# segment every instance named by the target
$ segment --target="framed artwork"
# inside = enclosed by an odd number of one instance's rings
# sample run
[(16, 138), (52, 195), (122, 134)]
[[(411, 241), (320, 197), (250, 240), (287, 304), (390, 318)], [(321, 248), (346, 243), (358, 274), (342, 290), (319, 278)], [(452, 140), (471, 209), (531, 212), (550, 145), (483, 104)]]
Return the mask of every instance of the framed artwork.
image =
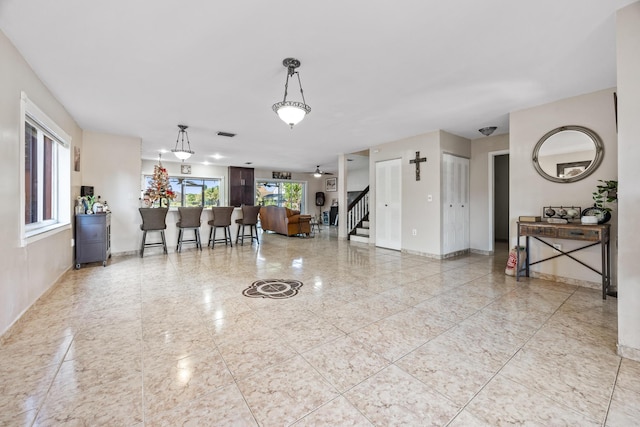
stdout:
[(272, 174), (272, 178), (275, 179), (286, 179), (290, 180), (291, 178), (291, 172), (281, 172), (273, 171)]
[(557, 165), (557, 176), (561, 178), (566, 178), (573, 177), (579, 175), (587, 169), (591, 163), (591, 161), (579, 161), (581, 162), (559, 163)]
[(191, 165), (183, 164), (181, 164), (181, 173), (184, 174), (191, 174)]
[(325, 183), (325, 191), (328, 192), (333, 192), (337, 191), (337, 179), (338, 178), (335, 177), (331, 178), (326, 178)]

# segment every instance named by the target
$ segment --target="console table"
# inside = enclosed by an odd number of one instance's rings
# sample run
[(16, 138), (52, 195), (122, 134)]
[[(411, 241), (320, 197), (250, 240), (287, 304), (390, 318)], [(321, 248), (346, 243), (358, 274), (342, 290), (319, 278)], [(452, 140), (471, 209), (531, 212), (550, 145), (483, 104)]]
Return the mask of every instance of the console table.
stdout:
[[(544, 222), (517, 222), (518, 234), (518, 246), (520, 242), (520, 236), (525, 237), (525, 258), (523, 267), (520, 262), (520, 251), (517, 251), (516, 280), (518, 281), (521, 275), (529, 277), (530, 266), (560, 257), (566, 256), (602, 276), (602, 296), (605, 300), (611, 279), (610, 234), (610, 224), (589, 225), (577, 224), (556, 224)], [(601, 271), (572, 256), (574, 252), (591, 247), (596, 245), (601, 245)], [(533, 262), (530, 258), (530, 237), (559, 252), (559, 254)], [(585, 242), (583, 246), (566, 252), (555, 248), (542, 238), (574, 240)]]

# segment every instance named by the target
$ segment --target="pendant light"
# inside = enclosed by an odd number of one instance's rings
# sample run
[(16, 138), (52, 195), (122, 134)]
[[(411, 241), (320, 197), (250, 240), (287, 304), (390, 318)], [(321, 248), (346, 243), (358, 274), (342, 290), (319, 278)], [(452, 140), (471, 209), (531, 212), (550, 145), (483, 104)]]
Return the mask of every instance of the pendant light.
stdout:
[[(287, 76), (285, 84), (285, 88), (283, 101), (275, 103), (272, 107), (273, 111), (277, 113), (281, 120), (288, 124), (290, 128), (302, 121), (307, 114), (311, 111), (311, 107), (306, 104), (299, 74), (296, 70), (301, 64), (300, 61), (294, 58), (287, 58), (283, 60), (283, 64), (287, 69)], [(288, 88), (289, 78), (294, 76), (292, 75), (297, 75), (300, 91), (302, 98), (302, 102), (292, 101), (287, 101)]]
[[(175, 148), (171, 150), (177, 158), (184, 161), (192, 156), (195, 152), (191, 150), (190, 143), (186, 129), (189, 127), (185, 125), (178, 125), (179, 129), (178, 135)], [(186, 138), (187, 147), (185, 150), (185, 136)]]

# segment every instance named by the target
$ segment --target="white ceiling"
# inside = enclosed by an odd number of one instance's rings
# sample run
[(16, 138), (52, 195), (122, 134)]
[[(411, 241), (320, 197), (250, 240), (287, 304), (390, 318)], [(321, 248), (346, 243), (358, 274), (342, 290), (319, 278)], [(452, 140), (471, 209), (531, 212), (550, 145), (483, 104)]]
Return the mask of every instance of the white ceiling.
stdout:
[[(498, 126), (497, 134), (508, 132), (509, 112), (584, 93), (615, 86), (615, 11), (636, 0), (545, 0), (527, 1), (501, 0), (404, 0), (395, 2), (378, 0), (320, 1), (270, 0), (221, 1), (191, 0), (113, 0), (106, 2), (79, 0), (0, 0), (0, 28), (83, 129), (143, 138), (142, 158), (157, 159), (158, 150), (174, 148), (179, 124), (187, 124), (192, 148), (196, 153), (188, 162), (241, 166), (252, 161), (254, 167), (290, 171), (313, 171), (317, 165), (326, 170), (335, 170), (338, 153), (352, 153), (378, 144), (440, 129), (472, 139), (483, 136), (476, 130), (485, 126)], [(270, 108), (283, 97), (286, 71), (281, 62), (286, 57), (296, 57), (303, 63), (299, 70), (307, 103), (313, 109), (306, 119), (291, 131)], [(290, 85), (289, 99), (298, 101), (297, 85)], [(238, 133), (233, 139), (216, 136), (217, 131)], [(216, 153), (224, 157), (218, 161), (211, 157)]]

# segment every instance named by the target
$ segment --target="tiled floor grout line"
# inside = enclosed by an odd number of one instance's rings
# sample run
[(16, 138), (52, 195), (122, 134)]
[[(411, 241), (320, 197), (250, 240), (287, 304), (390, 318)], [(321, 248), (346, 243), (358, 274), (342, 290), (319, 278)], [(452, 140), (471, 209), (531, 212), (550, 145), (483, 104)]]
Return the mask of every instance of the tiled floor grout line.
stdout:
[(31, 427), (33, 426), (38, 418), (39, 414), (46, 402), (52, 387), (56, 380), (59, 372), (62, 366), (65, 361), (66, 356), (68, 353), (76, 338), (77, 332), (70, 341), (64, 354), (61, 358), (59, 362), (55, 372), (52, 376), (51, 382), (49, 384), (45, 393), (43, 393), (43, 397), (37, 409), (33, 419), (30, 424)]
[(616, 376), (612, 387), (611, 390), (607, 407), (604, 418), (602, 424), (603, 427), (606, 426), (607, 421), (611, 407), (612, 402), (613, 400), (613, 396), (615, 392), (622, 363), (622, 358), (620, 358), (618, 363), (618, 367), (616, 372)]

